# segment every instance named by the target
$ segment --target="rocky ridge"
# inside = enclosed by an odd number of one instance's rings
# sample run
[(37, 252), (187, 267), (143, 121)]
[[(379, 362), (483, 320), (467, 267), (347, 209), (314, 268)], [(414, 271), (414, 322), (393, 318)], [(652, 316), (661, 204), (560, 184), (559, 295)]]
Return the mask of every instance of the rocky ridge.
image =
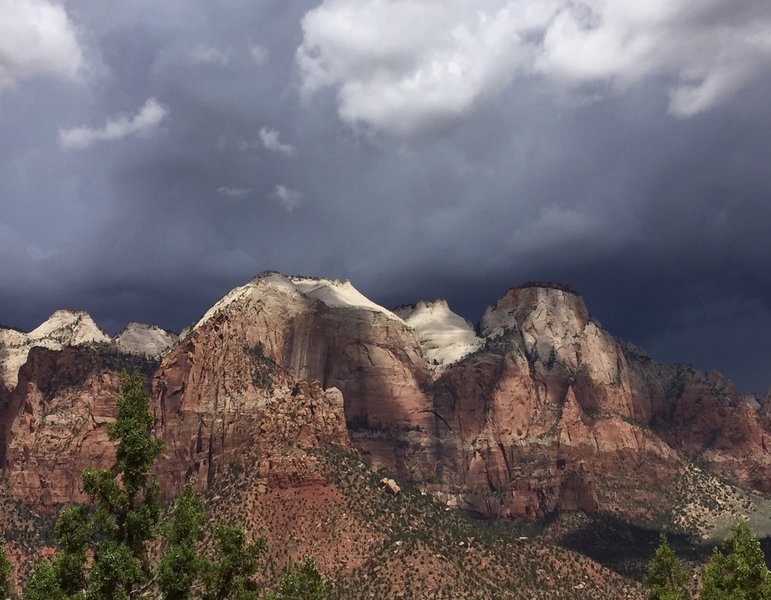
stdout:
[(24, 365), (31, 349), (37, 347), (59, 350), (66, 347), (99, 344), (113, 344), (122, 352), (157, 357), (176, 343), (177, 336), (156, 326), (137, 323), (131, 323), (113, 339), (100, 328), (89, 314), (83, 311), (62, 310), (54, 312), (46, 321), (30, 332), (25, 332), (14, 329), (0, 328), (0, 379), (8, 389), (16, 385), (20, 368)]
[[(201, 490), (211, 485), (221, 470), (239, 462), (270, 399), (305, 381), (319, 381), (314, 397), (342, 393), (344, 417), (352, 444), (370, 465), (402, 480), (417, 482), (446, 502), (482, 515), (511, 518), (540, 517), (556, 510), (615, 512), (630, 518), (662, 518), (676, 502), (672, 491), (682, 472), (695, 462), (742, 487), (768, 493), (771, 464), (766, 442), (770, 424), (760, 404), (752, 406), (718, 373), (703, 374), (689, 367), (660, 365), (636, 347), (613, 338), (592, 318), (580, 295), (562, 287), (539, 284), (512, 289), (485, 312), (479, 336), (442, 301), (389, 311), (365, 298), (349, 282), (293, 277), (268, 272), (226, 294), (163, 358), (154, 375), (153, 392), (161, 432), (167, 444), (166, 493), (172, 495), (186, 475), (195, 474)], [(29, 381), (21, 381), (7, 406), (25, 406), (6, 427), (7, 462), (12, 459), (21, 432), (51, 421)], [(57, 321), (35, 331), (58, 343), (94, 340), (99, 330), (87, 316), (58, 314)], [(147, 326), (133, 326), (116, 339), (117, 350), (137, 349), (132, 340), (148, 338), (161, 348), (173, 338)], [(51, 503), (74, 493), (50, 491)], [(22, 444), (28, 456), (37, 454)]]
[[(513, 518), (542, 516), (558, 510), (612, 511), (630, 518), (660, 518), (673, 505), (672, 485), (691, 462), (700, 462), (740, 485), (763, 491), (770, 463), (764, 442), (768, 426), (763, 416), (740, 398), (729, 382), (716, 373), (704, 374), (686, 367), (660, 365), (634, 346), (615, 339), (592, 319), (581, 297), (569, 290), (545, 284), (512, 289), (484, 315), (481, 340), (442, 303), (424, 303), (392, 313), (360, 300), (347, 283), (290, 278), (272, 273), (257, 278), (228, 295), (196, 325), (193, 335), (165, 358), (156, 381), (157, 395), (200, 404), (198, 397), (232, 401), (255, 374), (249, 351), (256, 352), (293, 380), (313, 378), (342, 391), (351, 441), (368, 463), (399, 478), (422, 485), (447, 502), (482, 515)], [(459, 359), (445, 362), (439, 370), (426, 355), (456, 343), (461, 331), (467, 343)], [(345, 287), (358, 301), (340, 301), (339, 288)], [(443, 338), (434, 333), (449, 321), (451, 334)]]
[(110, 338), (93, 320), (87, 313), (80, 311), (57, 310), (43, 323), (29, 333), (11, 329), (0, 329), (0, 374), (7, 387), (16, 385), (19, 370), (26, 361), (29, 350), (34, 347), (43, 347), (51, 349), (60, 349), (65, 346), (74, 346), (92, 343), (108, 343)]
[[(534, 284), (511, 289), (484, 314), (480, 337), (442, 301), (389, 311), (365, 298), (348, 282), (266, 273), (226, 294), (162, 359), (153, 376), (153, 400), (166, 450), (158, 471), (168, 498), (188, 475), (194, 477), (199, 489), (209, 489), (230, 468), (244, 463), (244, 449), (258, 446), (265, 420), (275, 398), (307, 397), (312, 405), (341, 404), (351, 445), (370, 466), (429, 491), (444, 502), (487, 517), (536, 518), (558, 511), (613, 513), (630, 519), (655, 520), (668, 518), (678, 501), (676, 481), (695, 463), (745, 489), (768, 492), (771, 466), (766, 440), (770, 427), (762, 401), (753, 407), (719, 373), (701, 373), (689, 367), (660, 365), (635, 346), (615, 339), (593, 319), (580, 296), (561, 286)], [(28, 473), (31, 483), (59, 467), (40, 458), (43, 453), (71, 457), (68, 446), (102, 448), (99, 428), (106, 396), (116, 397), (115, 379), (102, 373), (66, 388), (73, 397), (40, 392), (67, 362), (55, 367), (34, 367), (42, 358), (34, 356), (29, 368), (41, 374), (35, 379), (26, 374), (13, 391), (5, 388), (6, 433), (2, 444), (7, 474)], [(50, 482), (18, 487), (17, 497), (30, 502), (54, 503), (78, 497), (75, 489)], [(93, 430), (81, 429), (56, 414), (93, 415), (83, 420)], [(110, 461), (100, 448), (83, 453), (83, 460)], [(69, 436), (64, 431), (83, 431), (85, 437)]]

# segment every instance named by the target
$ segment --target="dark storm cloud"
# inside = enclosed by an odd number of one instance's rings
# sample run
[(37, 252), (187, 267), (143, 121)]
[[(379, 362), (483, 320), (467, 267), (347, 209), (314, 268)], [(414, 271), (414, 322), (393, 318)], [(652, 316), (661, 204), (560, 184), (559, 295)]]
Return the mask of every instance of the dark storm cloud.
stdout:
[[(741, 3), (745, 17), (722, 42), (747, 64), (740, 81), (727, 75), (734, 65), (705, 51), (704, 41), (727, 17), (718, 10), (694, 15), (660, 6), (664, 28), (629, 9), (610, 11), (599, 33), (634, 41), (654, 37), (659, 48), (626, 62), (588, 53), (594, 42), (569, 29), (545, 29), (535, 16), (515, 45), (507, 34), (525, 27), (510, 2), (487, 0), (470, 12), (471, 2), (424, 3), (434, 25), (341, 29), (339, 9), (353, 6), (359, 19), (395, 16), (370, 14), (374, 3), (224, 2), (198, 5), (168, 0), (116, 7), (96, 0), (72, 0), (66, 10), (83, 52), (81, 73), (73, 79), (68, 62), (22, 78), (24, 65), (15, 67), (16, 85), (0, 90), (0, 323), (31, 329), (57, 307), (85, 308), (113, 332), (130, 320), (150, 321), (175, 330), (188, 325), (229, 289), (264, 269), (351, 279), (362, 292), (385, 305), (411, 302), (422, 297), (446, 296), (454, 308), (473, 321), (510, 286), (531, 279), (565, 281), (583, 293), (592, 312), (613, 333), (642, 345), (658, 358), (723, 370), (747, 390), (765, 391), (771, 359), (770, 182), (771, 85), (766, 54), (769, 11), (761, 1)], [(131, 123), (152, 98), (168, 112), (145, 127), (123, 128), (124, 135), (98, 134), (86, 148), (63, 147), (59, 131), (80, 127), (100, 132), (110, 123)], [(663, 31), (674, 32), (695, 56), (680, 57)], [(452, 69), (470, 66), (472, 76), (456, 86)], [(563, 48), (595, 61), (589, 65), (564, 58)], [(455, 38), (441, 34), (456, 21), (466, 24)], [(741, 27), (752, 16), (756, 37), (744, 37)], [(467, 16), (487, 9), (496, 18), (482, 22)], [(416, 94), (409, 81), (432, 85)]]

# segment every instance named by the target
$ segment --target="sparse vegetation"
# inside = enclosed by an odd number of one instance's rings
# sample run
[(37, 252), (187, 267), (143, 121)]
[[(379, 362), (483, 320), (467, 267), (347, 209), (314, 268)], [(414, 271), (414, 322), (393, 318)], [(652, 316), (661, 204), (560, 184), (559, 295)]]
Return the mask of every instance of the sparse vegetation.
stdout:
[(325, 600), (328, 596), (327, 586), (315, 563), (315, 559), (311, 556), (306, 556), (301, 563), (286, 570), (281, 577), (276, 595), (267, 595), (264, 600)]
[(270, 390), (273, 383), (273, 375), (275, 374), (277, 366), (274, 360), (268, 355), (264, 351), (260, 342), (250, 346), (246, 346), (245, 349), (252, 362), (252, 383), (256, 388)]
[(6, 555), (5, 545), (2, 539), (0, 539), (0, 597), (6, 598), (10, 595), (11, 587), (11, 578), (10, 578), (13, 568)]

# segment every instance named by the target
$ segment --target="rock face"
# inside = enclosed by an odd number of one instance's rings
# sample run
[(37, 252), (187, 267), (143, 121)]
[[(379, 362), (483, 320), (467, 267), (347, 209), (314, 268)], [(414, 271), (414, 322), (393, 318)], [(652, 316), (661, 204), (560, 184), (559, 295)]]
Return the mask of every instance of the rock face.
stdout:
[(567, 290), (542, 285), (512, 289), (484, 315), (483, 328), (486, 344), (480, 353), (448, 369), (438, 381), (435, 410), (442, 418), (436, 432), (441, 442), (441, 480), (459, 490), (448, 499), (475, 512), (513, 517), (542, 516), (559, 509), (614, 512), (637, 518), (665, 512), (672, 504), (671, 488), (689, 461), (707, 462), (717, 473), (747, 487), (766, 490), (771, 464), (765, 444), (769, 424), (742, 400), (730, 383), (716, 373), (705, 375), (691, 368), (661, 366), (635, 347), (616, 340), (591, 319), (581, 297)]
[(114, 338), (114, 342), (123, 352), (143, 355), (149, 357), (156, 357), (161, 355), (175, 344), (179, 340), (177, 335), (153, 325), (131, 322)]
[[(105, 348), (83, 346), (56, 351), (34, 347), (21, 371), (15, 391), (7, 395), (3, 406), (2, 458), (9, 495), (13, 498), (44, 509), (60, 504), (86, 500), (80, 485), (80, 474), (85, 467), (112, 468), (115, 463), (115, 444), (108, 439), (106, 424), (114, 421), (121, 385), (120, 371), (138, 369), (149, 377), (155, 370), (156, 363)], [(164, 400), (152, 404), (158, 418), (157, 434), (165, 441), (165, 450), (155, 466), (165, 498), (172, 497), (188, 477), (192, 477), (199, 489), (207, 489), (216, 477), (236, 465), (249, 465), (268, 481), (297, 483), (301, 474), (317, 473), (318, 469), (302, 467), (308, 459), (302, 449), (320, 448), (329, 443), (347, 449), (351, 448), (344, 417), (342, 393), (333, 388), (323, 390), (318, 381), (289, 382), (285, 376), (275, 372), (272, 385), (261, 389), (240, 404), (224, 403), (200, 413), (186, 404), (175, 405)]]
[[(636, 379), (639, 375), (629, 368), (621, 345), (591, 320), (581, 297), (566, 290), (544, 287), (514, 288), (485, 313), (483, 324), (486, 346), (479, 354), (447, 370), (439, 382), (435, 408), (447, 424), (437, 430), (443, 446), (442, 476), (462, 491), (455, 498), (458, 504), (482, 514), (499, 514), (506, 517), (542, 516), (558, 509), (621, 510), (631, 516), (662, 504), (660, 495), (650, 493), (650, 484), (665, 486), (678, 475), (679, 454), (646, 427), (655, 407), (664, 406), (663, 390), (641, 390)], [(619, 487), (625, 490), (624, 507), (618, 506), (613, 497)]]
[[(319, 380), (323, 388), (338, 388), (345, 399), (345, 417), (356, 446), (377, 465), (385, 467), (402, 477), (414, 478), (429, 477), (433, 471), (433, 459), (425, 454), (426, 433), (433, 428), (431, 377), (413, 330), (399, 317), (366, 299), (347, 282), (286, 277), (275, 273), (267, 273), (234, 290), (212, 308), (177, 347), (164, 358), (156, 380), (156, 395), (163, 406), (203, 414), (216, 414), (220, 411), (239, 411), (252, 404), (279, 375), (286, 381)], [(388, 428), (407, 448), (398, 452), (382, 433)]]
[(16, 384), (20, 367), (26, 362), (29, 351), (34, 347), (43, 347), (57, 350), (67, 346), (75, 346), (94, 343), (109, 343), (111, 338), (103, 332), (88, 314), (82, 311), (58, 310), (42, 324), (32, 331), (27, 333), (11, 329), (0, 329), (0, 375), (7, 386), (12, 387)]
[[(483, 317), (480, 337), (441, 300), (391, 312), (365, 298), (349, 282), (291, 277), (267, 272), (224, 296), (163, 358), (152, 379), (153, 407), (166, 448), (157, 468), (165, 495), (172, 495), (191, 476), (199, 489), (209, 488), (234, 466), (252, 465), (268, 480), (287, 483), (315, 470), (298, 468), (296, 448), (318, 448), (330, 443), (355, 448), (365, 461), (401, 481), (412, 481), (447, 502), (482, 515), (508, 518), (537, 517), (559, 510), (612, 512), (629, 518), (652, 518), (666, 512), (675, 501), (676, 483), (692, 462), (747, 488), (771, 492), (768, 398), (751, 404), (720, 374), (658, 364), (639, 349), (614, 338), (593, 319), (580, 296), (562, 286), (539, 284), (510, 289)], [(108, 465), (113, 458), (103, 430), (118, 394), (117, 365), (105, 363), (98, 350), (87, 346), (56, 351), (33, 350), (15, 389), (0, 386), (5, 426), (2, 448), (6, 473), (18, 498), (45, 505), (78, 498), (77, 475), (86, 464)], [(136, 325), (113, 346), (139, 353), (148, 338), (163, 346), (169, 339)], [(22, 348), (26, 334), (3, 330), (4, 347)], [(95, 338), (95, 334), (74, 334), (73, 341)]]
[(80, 484), (80, 473), (87, 467), (111, 468), (115, 461), (114, 444), (108, 440), (105, 424), (114, 420), (117, 399), (121, 390), (120, 369), (136, 368), (147, 373), (154, 369), (154, 363), (132, 361), (108, 349), (85, 346), (69, 346), (59, 351), (36, 347), (30, 350), (27, 361), (20, 371), (18, 384), (13, 392), (8, 394), (2, 408), (3, 416), (2, 443), (0, 447), (10, 495), (14, 498), (39, 507), (49, 507), (59, 503), (80, 501), (84, 499)]
[(414, 306), (396, 308), (394, 312), (416, 331), (424, 357), (432, 369), (436, 370), (460, 360), (464, 357), (480, 348), (484, 342), (476, 334), (472, 325), (464, 319), (451, 311), (446, 301), (442, 299), (431, 302), (420, 301)]
[(302, 381), (290, 385), (282, 374), (272, 373), (270, 383), (261, 388), (246, 387), (238, 399), (219, 397), (216, 404), (208, 404), (205, 408), (184, 398), (179, 402), (165, 394), (165, 386), (170, 382), (161, 375), (153, 383), (162, 390), (158, 399), (159, 432), (166, 446), (156, 469), (164, 496), (168, 498), (176, 494), (187, 479), (191, 478), (198, 490), (208, 489), (234, 466), (247, 466), (267, 482), (283, 487), (308, 483), (307, 478), (316, 479), (318, 470), (302, 465), (309, 460), (305, 450), (324, 447), (327, 443), (351, 450), (345, 422), (342, 395), (336, 388), (322, 389), (318, 381)]

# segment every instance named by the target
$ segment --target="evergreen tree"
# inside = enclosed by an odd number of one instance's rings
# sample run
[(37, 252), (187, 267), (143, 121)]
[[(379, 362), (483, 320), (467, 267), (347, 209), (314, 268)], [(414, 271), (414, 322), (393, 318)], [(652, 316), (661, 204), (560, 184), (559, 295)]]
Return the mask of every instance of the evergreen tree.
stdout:
[(752, 535), (747, 519), (741, 519), (732, 528), (732, 536), (722, 544), (721, 548), (716, 548), (704, 570), (700, 595), (702, 600), (771, 600), (771, 575), (766, 566), (764, 554), (757, 539)]
[(328, 596), (328, 588), (316, 566), (315, 560), (312, 556), (308, 556), (298, 565), (289, 569), (282, 574), (279, 584), (278, 595), (274, 597), (269, 597), (265, 600), (325, 600)]
[(211, 561), (204, 561), (202, 570), (203, 600), (258, 600), (259, 594), (256, 585), (250, 580), (256, 571), (260, 557), (268, 550), (265, 540), (261, 538), (247, 544), (245, 531), (242, 526), (234, 526), (218, 523), (215, 528), (214, 536), (217, 556)]
[[(162, 524), (157, 480), (150, 473), (163, 444), (152, 436), (154, 420), (149, 411), (149, 399), (143, 378), (139, 374), (125, 375), (115, 423), (107, 425), (109, 438), (118, 442), (116, 470), (86, 469), (82, 475), (83, 486), (91, 501), (88, 505), (67, 507), (61, 512), (55, 527), (57, 550), (52, 560), (38, 564), (24, 591), (26, 600), (126, 600), (160, 594), (165, 600), (260, 600), (259, 590), (251, 580), (267, 547), (263, 539), (247, 543), (244, 527), (217, 524), (214, 533), (216, 555), (211, 561), (202, 557), (197, 552), (205, 518), (202, 499), (188, 482), (178, 497), (170, 521)], [(152, 569), (147, 554), (148, 542), (154, 540), (162, 532), (168, 541), (158, 569)], [(0, 592), (10, 570), (3, 566), (4, 555), (0, 545)]]
[[(149, 411), (149, 399), (142, 376), (124, 374), (116, 421), (107, 426), (109, 439), (118, 441), (116, 472), (105, 469), (86, 469), (82, 476), (83, 486), (91, 501), (90, 506), (73, 506), (63, 510), (56, 524), (55, 534), (58, 548), (52, 562), (40, 564), (24, 590), (27, 600), (67, 600), (84, 598), (88, 600), (126, 600), (140, 595), (152, 581), (151, 572), (146, 553), (147, 542), (155, 537), (160, 515), (159, 486), (149, 472), (163, 444), (152, 436), (153, 418)], [(89, 548), (94, 555), (90, 570), (86, 573), (86, 553)]]
[(163, 598), (167, 600), (188, 600), (191, 596), (192, 588), (200, 573), (203, 563), (195, 547), (202, 537), (202, 531), (205, 515), (201, 497), (193, 491), (192, 485), (189, 480), (176, 500), (171, 522), (166, 525), (165, 532), (168, 544), (158, 570), (158, 585)]
[(147, 542), (155, 537), (160, 518), (159, 485), (149, 472), (162, 449), (162, 442), (152, 435), (154, 420), (149, 411), (149, 397), (145, 389), (145, 382), (140, 374), (124, 375), (122, 396), (119, 400), (116, 421), (107, 426), (109, 439), (119, 441), (116, 453), (118, 475), (107, 469), (86, 469), (82, 477), (84, 488), (95, 508), (92, 520), (96, 534), (94, 549), (94, 560), (86, 593), (87, 600), (124, 600), (138, 595), (150, 579), (150, 571), (146, 553)]
[(648, 565), (648, 573), (646, 581), (649, 591), (649, 600), (685, 600), (689, 598), (687, 587), (689, 575), (684, 563), (679, 559), (669, 545), (665, 534), (663, 532), (660, 537), (660, 543), (653, 558)]

